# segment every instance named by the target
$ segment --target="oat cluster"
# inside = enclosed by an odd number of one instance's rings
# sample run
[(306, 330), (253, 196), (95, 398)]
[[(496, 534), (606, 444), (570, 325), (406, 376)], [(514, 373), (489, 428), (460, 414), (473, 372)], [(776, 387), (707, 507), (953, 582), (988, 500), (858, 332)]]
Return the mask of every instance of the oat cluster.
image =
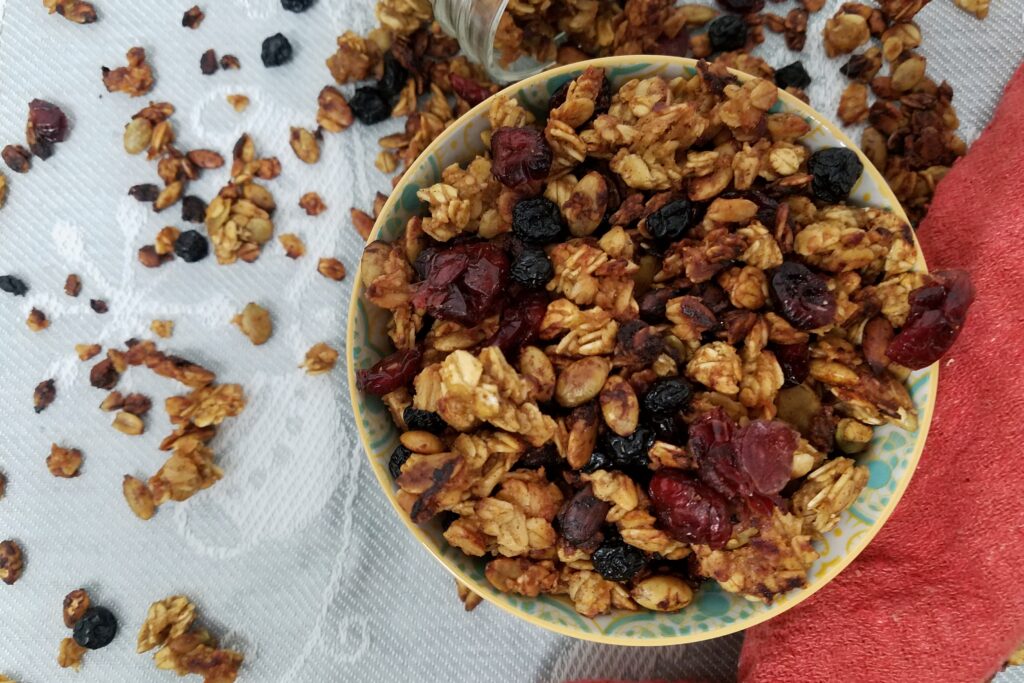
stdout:
[(186, 596), (175, 595), (156, 602), (151, 605), (138, 635), (136, 652), (143, 653), (158, 648), (154, 655), (154, 663), (158, 669), (174, 671), (180, 676), (191, 674), (202, 676), (205, 683), (233, 683), (244, 660), (242, 653), (219, 647), (216, 638), (206, 629), (196, 625), (196, 608)]

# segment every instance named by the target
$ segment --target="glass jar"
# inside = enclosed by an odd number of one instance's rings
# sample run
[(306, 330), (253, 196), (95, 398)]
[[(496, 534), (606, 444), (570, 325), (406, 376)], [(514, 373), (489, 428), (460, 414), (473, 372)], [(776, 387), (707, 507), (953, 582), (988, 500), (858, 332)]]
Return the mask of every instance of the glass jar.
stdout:
[(472, 61), (482, 65), (496, 82), (509, 83), (521, 80), (552, 66), (553, 62), (542, 63), (529, 56), (523, 56), (509, 65), (502, 65), (494, 47), (494, 40), (498, 26), (509, 0), (432, 0), (435, 18), (444, 31), (458, 40), (465, 55)]

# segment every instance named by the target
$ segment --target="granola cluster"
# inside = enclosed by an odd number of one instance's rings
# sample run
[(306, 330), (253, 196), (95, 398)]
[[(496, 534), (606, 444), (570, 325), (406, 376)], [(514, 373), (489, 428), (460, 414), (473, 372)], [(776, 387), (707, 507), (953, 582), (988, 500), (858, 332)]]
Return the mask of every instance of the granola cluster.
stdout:
[(205, 683), (233, 683), (245, 658), (242, 653), (219, 647), (216, 638), (206, 629), (196, 625), (196, 607), (186, 596), (177, 595), (152, 603), (137, 638), (137, 652), (142, 653), (159, 648), (153, 656), (157, 669), (174, 671), (180, 676), (191, 674), (202, 676)]
[(916, 429), (916, 410), (904, 382), (909, 372), (892, 350), (917, 314), (916, 294), (948, 279), (914, 271), (918, 254), (911, 229), (891, 212), (844, 203), (862, 168), (854, 153), (833, 147), (813, 153), (801, 140), (810, 125), (796, 114), (773, 111), (779, 89), (767, 80), (738, 81), (720, 66), (702, 62), (693, 76), (634, 79), (612, 93), (601, 69), (589, 68), (551, 101), (547, 121), (538, 121), (514, 100), (499, 98), (490, 110), (489, 153), (443, 171), (441, 181), (418, 192), (424, 208), (395, 242), (368, 244), (360, 271), (367, 301), (391, 313), (388, 331), (397, 351), (356, 376), (363, 391), (380, 396), (402, 434), (389, 463), (400, 505), (418, 524), (448, 514), (447, 543), (486, 562), (486, 578), (499, 590), (523, 595), (564, 594), (587, 617), (618, 609), (678, 610), (688, 605), (701, 581), (716, 580), (725, 590), (763, 601), (804, 584), (817, 554), (812, 540), (831, 530), (868, 482), (867, 469), (855, 461), (880, 424)]

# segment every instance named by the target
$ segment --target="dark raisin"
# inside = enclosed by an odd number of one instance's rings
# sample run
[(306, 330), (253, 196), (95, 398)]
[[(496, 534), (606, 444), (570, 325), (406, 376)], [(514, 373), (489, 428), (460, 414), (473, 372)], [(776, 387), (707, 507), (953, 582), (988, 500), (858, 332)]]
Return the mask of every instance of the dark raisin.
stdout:
[(512, 305), (506, 306), (502, 312), (498, 330), (485, 344), (498, 346), (505, 355), (510, 355), (526, 344), (533, 340), (540, 328), (541, 323), (547, 310), (548, 299), (545, 293), (533, 291), (522, 296)]
[(358, 87), (348, 103), (353, 113), (363, 124), (372, 125), (387, 119), (391, 116), (391, 106), (385, 96), (377, 87), (369, 86)]
[(663, 244), (674, 242), (682, 238), (686, 231), (695, 223), (696, 213), (692, 204), (686, 199), (680, 199), (668, 203), (648, 216), (645, 223), (646, 229), (653, 239)]
[(554, 269), (544, 250), (539, 248), (524, 248), (513, 262), (510, 272), (510, 276), (513, 281), (530, 288), (542, 288), (550, 281), (554, 274)]
[(685, 442), (685, 423), (676, 415), (656, 415), (646, 419), (644, 424), (650, 429), (654, 436), (655, 440), (673, 444), (677, 444)]
[(405, 67), (400, 64), (395, 58), (393, 53), (389, 52), (384, 55), (382, 76), (377, 82), (376, 86), (383, 96), (387, 98), (392, 98), (398, 95), (405, 86), (408, 80), (409, 74)]
[(416, 431), (421, 430), (436, 434), (440, 434), (444, 432), (448, 425), (439, 414), (435, 412), (418, 409), (410, 406), (406, 408), (403, 413), (403, 419), (408, 429), (412, 431)]
[(206, 204), (202, 199), (196, 196), (189, 195), (182, 198), (182, 220), (187, 222), (198, 223), (205, 223)]
[(787, 386), (795, 386), (803, 383), (809, 375), (810, 354), (808, 342), (794, 344), (782, 345), (775, 345), (771, 348), (783, 372), (784, 379)]
[(654, 441), (654, 435), (647, 427), (641, 426), (629, 436), (623, 437), (613, 433), (607, 433), (604, 437), (604, 447), (610, 454), (616, 466), (620, 468), (645, 467), (649, 464), (648, 450)]
[(801, 264), (793, 262), (785, 262), (771, 272), (769, 286), (772, 302), (776, 310), (798, 330), (810, 330), (830, 324), (835, 318), (837, 307), (835, 295), (829, 288), (825, 278)]
[(357, 371), (357, 387), (361, 390), (373, 395), (382, 396), (408, 384), (420, 370), (421, 353), (417, 348), (402, 351), (398, 351), (384, 358), (370, 368)]
[(28, 285), (21, 279), (15, 276), (9, 275), (0, 276), (0, 290), (9, 294), (16, 296), (24, 296), (29, 290)]
[(863, 165), (855, 152), (847, 148), (833, 147), (815, 151), (808, 160), (808, 172), (813, 175), (812, 190), (815, 197), (823, 202), (834, 203), (845, 201), (862, 173)]
[(491, 140), (492, 164), (492, 174), (505, 186), (514, 188), (535, 180), (540, 180), (546, 177), (550, 169), (552, 160), (552, 150), (541, 131), (531, 128), (501, 127), (492, 133)]
[(218, 70), (219, 65), (216, 53), (213, 49), (209, 49), (201, 55), (200, 64), (201, 73), (204, 75), (212, 75)]
[(406, 446), (398, 445), (395, 449), (389, 459), (388, 465), (388, 469), (393, 479), (397, 479), (401, 474), (401, 467), (409, 458), (413, 454)]
[(648, 488), (655, 514), (661, 528), (678, 540), (688, 543), (707, 544), (716, 548), (724, 546), (731, 536), (732, 529), (726, 501), (716, 492), (680, 470), (663, 468), (654, 473)]
[(749, 14), (761, 11), (765, 4), (764, 0), (716, 0), (719, 5), (724, 9), (728, 11), (740, 14)]
[(461, 244), (444, 250), (425, 250), (426, 255), (422, 254), (417, 266), (422, 273), (425, 281), (418, 284), (412, 300), (414, 307), (437, 318), (455, 321), (472, 327), (497, 310), (502, 300), (507, 279), (509, 266), (507, 254), (494, 244), (478, 242)]
[(555, 472), (561, 470), (565, 461), (559, 456), (557, 450), (553, 444), (549, 443), (543, 446), (528, 449), (516, 462), (513, 469), (519, 470), (523, 469), (536, 470), (543, 467), (549, 477)]
[(181, 233), (175, 242), (174, 247), (175, 254), (186, 262), (191, 263), (205, 259), (209, 252), (209, 246), (207, 238), (196, 230), (188, 230)]
[(909, 294), (910, 314), (900, 331), (889, 344), (886, 353), (889, 359), (912, 369), (923, 369), (938, 360), (953, 344), (959, 335), (966, 318), (967, 311), (975, 297), (975, 290), (967, 272), (956, 270), (932, 273), (935, 283), (914, 290)]
[(182, 26), (191, 29), (198, 29), (205, 17), (205, 16), (201, 9), (197, 6), (193, 6), (183, 14), (182, 22)]
[(675, 36), (671, 37), (664, 35), (651, 47), (650, 53), (654, 54), (679, 57), (686, 57), (690, 48), (690, 41), (688, 32), (684, 27), (678, 30)]
[(589, 460), (580, 470), (587, 473), (592, 473), (598, 470), (609, 470), (614, 468), (614, 463), (607, 453), (602, 450), (595, 449), (592, 452)]
[(513, 209), (513, 219), (512, 224), (513, 232), (517, 237), (525, 242), (535, 244), (547, 244), (558, 240), (563, 232), (562, 216), (559, 208), (555, 203), (544, 197), (538, 197), (520, 200)]
[(618, 537), (607, 538), (592, 554), (591, 558), (596, 571), (606, 580), (621, 582), (628, 581), (644, 568), (647, 563), (647, 558), (644, 552), (638, 548), (627, 544)]
[(57, 106), (44, 100), (34, 99), (29, 104), (28, 131), (29, 143), (36, 141), (48, 143), (57, 143), (65, 140), (68, 130), (68, 123), (65, 113)]
[(262, 45), (261, 58), (264, 66), (269, 68), (279, 66), (287, 63), (291, 61), (293, 54), (292, 46), (287, 38), (281, 33), (277, 33), (265, 39)]
[(128, 195), (140, 202), (153, 202), (159, 196), (160, 188), (154, 184), (139, 184), (129, 188)]
[(593, 493), (591, 485), (587, 485), (566, 502), (558, 513), (559, 526), (563, 537), (571, 546), (582, 547), (596, 540), (600, 543), (595, 537), (599, 534), (607, 513), (610, 508), (610, 504), (597, 498)]
[(662, 378), (653, 383), (644, 396), (642, 404), (645, 411), (655, 415), (670, 415), (686, 408), (692, 399), (693, 391), (689, 383), (681, 378)]
[(301, 13), (306, 11), (314, 5), (315, 0), (281, 0), (282, 8), (288, 11), (296, 13)]
[(94, 650), (102, 648), (110, 644), (117, 634), (118, 626), (115, 616), (107, 609), (103, 607), (90, 607), (74, 625), (73, 636), (75, 642), (82, 647)]
[(106, 301), (99, 299), (90, 299), (90, 307), (95, 313), (100, 314), (105, 314), (109, 311), (109, 307)]
[(784, 89), (790, 87), (805, 89), (811, 82), (811, 78), (804, 67), (801, 61), (797, 61), (775, 71), (774, 79), (777, 86)]
[(715, 19), (709, 24), (707, 32), (713, 51), (720, 52), (739, 50), (744, 46), (747, 40), (747, 25), (742, 17), (734, 15), (724, 15)]
[(453, 91), (470, 105), (474, 106), (485, 100), (491, 95), (491, 91), (483, 85), (472, 79), (464, 77), (456, 73), (450, 73), (449, 78)]

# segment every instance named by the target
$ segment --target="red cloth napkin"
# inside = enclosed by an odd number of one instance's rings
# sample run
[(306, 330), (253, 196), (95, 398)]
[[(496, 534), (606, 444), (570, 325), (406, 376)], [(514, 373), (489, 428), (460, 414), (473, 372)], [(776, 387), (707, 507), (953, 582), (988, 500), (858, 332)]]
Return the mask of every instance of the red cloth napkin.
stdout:
[(955, 267), (969, 269), (978, 294), (958, 342), (941, 362), (938, 404), (921, 463), (904, 498), (882, 531), (854, 563), (812, 598), (771, 621), (748, 631), (739, 664), (742, 683), (819, 682), (971, 683), (989, 680), (1024, 639), (1024, 66), (1014, 76), (988, 129), (943, 181), (918, 235), (931, 269)]
[(882, 531), (854, 563), (811, 599), (747, 633), (739, 668), (740, 683), (979, 683), (992, 677), (1024, 638), (1024, 66), (1013, 76), (990, 127), (946, 177), (918, 234), (931, 269), (960, 267), (970, 271), (978, 294), (959, 340), (942, 362), (937, 408), (921, 464), (901, 503)]

